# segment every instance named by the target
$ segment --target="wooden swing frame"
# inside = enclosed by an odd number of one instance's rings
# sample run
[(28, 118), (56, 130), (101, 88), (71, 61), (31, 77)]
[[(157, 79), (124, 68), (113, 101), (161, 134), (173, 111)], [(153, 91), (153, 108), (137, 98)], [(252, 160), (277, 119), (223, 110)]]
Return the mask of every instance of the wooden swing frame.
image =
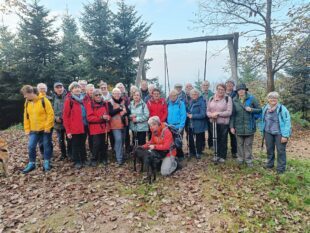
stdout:
[(204, 81), (206, 78), (207, 52), (207, 47), (208, 41), (227, 40), (230, 58), (231, 76), (237, 85), (238, 77), (238, 73), (237, 69), (238, 65), (238, 49), (239, 33), (235, 32), (237, 33), (229, 34), (219, 35), (199, 37), (178, 39), (168, 40), (163, 40), (140, 42), (137, 44), (139, 56), (139, 62), (136, 80), (135, 83), (139, 87), (141, 80), (146, 80), (146, 74), (144, 65), (144, 61), (148, 45), (149, 46), (160, 45), (164, 45), (165, 75), (165, 93), (166, 91), (166, 84), (168, 80), (168, 87), (170, 90), (170, 84), (169, 79), (167, 59), (166, 45), (175, 44), (193, 43), (200, 42), (206, 42), (206, 46), (204, 74)]

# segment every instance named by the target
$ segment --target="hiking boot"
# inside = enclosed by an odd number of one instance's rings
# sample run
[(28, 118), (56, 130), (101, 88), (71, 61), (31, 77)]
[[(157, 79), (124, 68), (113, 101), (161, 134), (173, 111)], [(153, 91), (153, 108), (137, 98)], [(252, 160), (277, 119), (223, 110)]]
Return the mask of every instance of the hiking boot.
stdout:
[(29, 162), (27, 165), (22, 171), (23, 174), (26, 174), (32, 171), (36, 168), (35, 163), (36, 162)]
[(214, 162), (218, 162), (219, 161), (219, 157), (213, 157), (212, 160)]
[(221, 158), (217, 161), (220, 163), (225, 163), (225, 159)]
[(74, 168), (77, 169), (81, 169), (82, 168), (82, 164), (80, 162), (76, 162), (78, 163), (75, 163)]
[(236, 159), (237, 157), (237, 155), (236, 154), (232, 154), (232, 158)]
[(267, 169), (271, 169), (275, 167), (272, 165), (273, 166), (269, 165), (266, 165), (268, 164), (264, 165), (263, 168)]
[(200, 160), (202, 155), (201, 154), (197, 154), (196, 159), (199, 160)]
[(91, 161), (90, 166), (92, 167), (96, 167), (97, 166), (97, 162), (95, 161)]
[(83, 165), (87, 166), (91, 166), (91, 161), (87, 160), (85, 160), (84, 162), (83, 160)]
[(43, 171), (46, 172), (51, 170), (51, 165), (49, 160), (44, 160), (43, 165)]

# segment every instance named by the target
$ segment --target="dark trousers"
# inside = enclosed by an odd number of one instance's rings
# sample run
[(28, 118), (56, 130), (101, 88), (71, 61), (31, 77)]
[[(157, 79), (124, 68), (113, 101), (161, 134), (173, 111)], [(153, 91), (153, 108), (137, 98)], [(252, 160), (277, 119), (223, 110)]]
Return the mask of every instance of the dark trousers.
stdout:
[(235, 156), (236, 156), (237, 152), (237, 142), (236, 135), (231, 133), (229, 129), (228, 130), (230, 138), (231, 152), (232, 155)]
[(281, 143), (281, 135), (273, 135), (269, 133), (265, 132), (265, 140), (267, 151), (267, 166), (271, 168), (272, 167), (274, 166), (275, 154), (275, 146), (277, 150), (277, 170), (281, 172), (285, 171), (286, 169), (286, 147), (287, 143)]
[(90, 135), (89, 127), (87, 125), (86, 127), (87, 137), (88, 141), (89, 149), (91, 153), (92, 155), (93, 153), (93, 137), (94, 136)]
[(196, 156), (201, 155), (204, 148), (205, 140), (205, 132), (199, 133), (194, 134), (192, 129), (191, 128), (188, 130), (189, 136), (189, 142), (190, 152), (190, 156)]
[(132, 139), (132, 144), (135, 145), (135, 141), (137, 138), (138, 144), (139, 146), (144, 145), (146, 142), (146, 136), (147, 132), (145, 131), (142, 132), (138, 132), (132, 131), (133, 136)]
[[(209, 119), (208, 117), (206, 120), (208, 128), (208, 147), (211, 148), (213, 147), (213, 137), (212, 124)], [(205, 141), (204, 143), (204, 149), (205, 147)]]
[(71, 138), (72, 144), (72, 151), (73, 161), (76, 163), (84, 163), (86, 160), (86, 148), (85, 146), (87, 134), (72, 134), (72, 140)]
[(100, 163), (105, 161), (106, 163), (107, 159), (107, 141), (108, 139), (107, 134), (96, 134), (98, 135), (93, 135), (93, 152), (92, 161), (95, 161)]
[(72, 155), (71, 140), (67, 138), (65, 129), (58, 129), (56, 130), (58, 142), (60, 150), (61, 150), (61, 154), (63, 157), (67, 157), (67, 155), (71, 158)]
[[(221, 158), (226, 159), (227, 155), (227, 145), (228, 133), (229, 125), (220, 124), (216, 124), (217, 140), (217, 154), (219, 158)], [(211, 123), (211, 131), (213, 127)]]

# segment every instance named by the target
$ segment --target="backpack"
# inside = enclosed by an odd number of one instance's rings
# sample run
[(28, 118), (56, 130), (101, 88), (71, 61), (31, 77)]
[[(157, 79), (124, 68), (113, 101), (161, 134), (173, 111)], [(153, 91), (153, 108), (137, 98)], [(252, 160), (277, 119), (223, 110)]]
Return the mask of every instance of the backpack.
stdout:
[(163, 134), (166, 129), (169, 129), (172, 134), (174, 143), (172, 144), (175, 144), (171, 146), (172, 148), (175, 147), (179, 149), (182, 148), (182, 136), (178, 129), (175, 126), (171, 125), (165, 124), (166, 127), (165, 127), (162, 132), (162, 136), (163, 138)]
[[(226, 105), (228, 102), (229, 96), (227, 95), (225, 95), (225, 97)], [(209, 100), (211, 102), (213, 100), (214, 96), (211, 96)]]
[[(27, 109), (29, 102), (30, 101), (26, 100), (25, 107), (26, 115), (27, 119), (29, 119), (29, 115)], [(41, 103), (44, 110), (46, 113), (45, 102), (44, 98), (41, 98)]]
[[(249, 97), (245, 102), (245, 107), (250, 107), (254, 98), (253, 94), (252, 96), (251, 94)], [(262, 113), (252, 113), (253, 120), (255, 121), (261, 119), (262, 119)]]

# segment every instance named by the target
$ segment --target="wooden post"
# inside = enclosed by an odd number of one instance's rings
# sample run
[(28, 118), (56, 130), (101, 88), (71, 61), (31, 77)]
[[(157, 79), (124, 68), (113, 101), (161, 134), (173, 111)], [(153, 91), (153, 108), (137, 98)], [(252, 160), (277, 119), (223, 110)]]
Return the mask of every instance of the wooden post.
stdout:
[(141, 80), (144, 67), (144, 58), (146, 53), (147, 47), (148, 46), (142, 46), (141, 48), (139, 44), (138, 46), (138, 51), (140, 51), (139, 58), (139, 62), (137, 75), (135, 85), (138, 86), (140, 85)]
[(238, 53), (239, 37), (239, 33), (234, 33), (234, 41), (233, 39), (234, 45), (235, 60), (236, 62), (235, 64), (236, 68), (236, 73), (237, 71), (236, 75), (237, 77), (235, 81), (235, 85), (239, 84), (238, 83)]
[(231, 68), (232, 78), (235, 82), (236, 84), (238, 80), (237, 69), (237, 60), (234, 47), (233, 40), (228, 40), (228, 44), (230, 59), (230, 64)]

